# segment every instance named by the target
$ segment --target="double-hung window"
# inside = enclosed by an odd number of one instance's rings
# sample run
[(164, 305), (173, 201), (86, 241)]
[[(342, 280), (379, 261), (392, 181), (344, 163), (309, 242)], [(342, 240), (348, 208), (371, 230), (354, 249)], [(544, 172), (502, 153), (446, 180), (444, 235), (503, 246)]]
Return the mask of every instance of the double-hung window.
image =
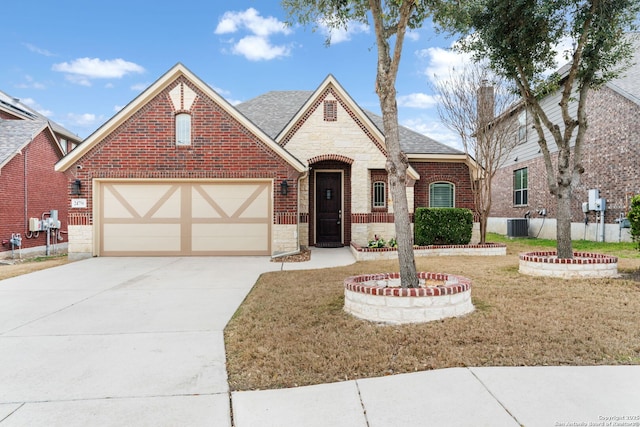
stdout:
[(528, 205), (528, 168), (522, 168), (514, 171), (513, 182), (513, 204), (516, 206)]

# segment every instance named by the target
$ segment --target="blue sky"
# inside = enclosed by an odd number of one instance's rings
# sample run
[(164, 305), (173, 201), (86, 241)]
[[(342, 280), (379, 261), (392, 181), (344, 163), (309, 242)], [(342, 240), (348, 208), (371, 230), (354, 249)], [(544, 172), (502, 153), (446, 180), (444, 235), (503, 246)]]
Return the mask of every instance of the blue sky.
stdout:
[[(378, 98), (374, 91), (376, 56), (373, 29), (360, 25), (352, 25), (349, 32), (333, 33), (331, 47), (324, 46), (325, 32), (302, 27), (285, 28), (283, 24), (286, 15), (278, 0), (193, 1), (189, 2), (122, 0), (104, 2), (37, 0), (33, 2), (8, 2), (2, 6), (3, 35), (0, 41), (0, 90), (22, 101), (83, 138), (89, 135), (179, 61), (232, 103), (242, 102), (271, 90), (315, 90), (328, 74), (333, 74), (361, 107), (379, 113)], [(434, 74), (447, 75), (451, 66), (460, 63), (460, 57), (447, 50), (453, 41), (435, 33), (429, 21), (421, 29), (411, 33), (406, 40), (397, 84), (400, 122), (439, 141), (459, 148), (456, 137), (440, 123), (429, 82)]]

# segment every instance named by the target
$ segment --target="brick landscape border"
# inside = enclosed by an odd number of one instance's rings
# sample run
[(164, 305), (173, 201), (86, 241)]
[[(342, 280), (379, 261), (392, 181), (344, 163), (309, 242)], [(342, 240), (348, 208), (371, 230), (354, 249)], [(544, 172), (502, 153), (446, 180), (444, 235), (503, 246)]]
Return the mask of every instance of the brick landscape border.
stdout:
[(344, 310), (356, 317), (371, 321), (390, 324), (420, 323), (468, 314), (474, 310), (471, 298), (471, 280), (461, 276), (440, 273), (418, 272), (418, 279), (440, 281), (441, 285), (430, 286), (428, 285), (417, 288), (402, 288), (398, 286), (400, 278), (399, 273), (389, 273), (367, 274), (350, 277), (344, 280), (345, 294)]
[(520, 253), (519, 258), (519, 272), (525, 275), (567, 278), (614, 277), (618, 277), (617, 265), (618, 257), (602, 254), (583, 252), (573, 252), (573, 259), (565, 259), (557, 258), (557, 251), (537, 251), (535, 252)]
[[(507, 246), (505, 244), (493, 243), (486, 244), (464, 245), (444, 245), (414, 246), (414, 255), (417, 257), (434, 256), (501, 256), (506, 255)], [(397, 252), (396, 248), (371, 248), (361, 246), (354, 242), (351, 242), (351, 250), (356, 260), (361, 261), (397, 259)]]

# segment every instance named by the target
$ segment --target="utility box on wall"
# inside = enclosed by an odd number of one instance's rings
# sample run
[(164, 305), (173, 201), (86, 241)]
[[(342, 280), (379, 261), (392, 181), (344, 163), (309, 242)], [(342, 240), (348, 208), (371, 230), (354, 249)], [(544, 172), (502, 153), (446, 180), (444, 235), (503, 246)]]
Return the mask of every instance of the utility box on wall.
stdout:
[(599, 198), (599, 190), (597, 189), (590, 189), (588, 193), (588, 206), (590, 211), (593, 211), (598, 210), (596, 206), (597, 206), (597, 201)]
[(30, 218), (29, 221), (29, 230), (30, 232), (34, 232), (41, 231), (41, 224), (39, 219), (37, 218)]

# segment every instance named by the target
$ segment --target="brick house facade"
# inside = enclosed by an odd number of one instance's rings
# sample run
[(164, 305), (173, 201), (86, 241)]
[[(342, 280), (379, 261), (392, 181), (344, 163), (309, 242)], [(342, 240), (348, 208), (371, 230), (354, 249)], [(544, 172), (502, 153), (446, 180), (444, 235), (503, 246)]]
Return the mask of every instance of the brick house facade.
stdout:
[[(297, 251), (302, 246), (343, 246), (355, 241), (363, 243), (375, 233), (393, 237), (393, 207), (386, 186), (386, 153), (383, 136), (377, 123), (356, 104), (331, 75), (315, 91), (270, 93), (236, 106), (230, 104), (179, 63), (101, 127), (76, 150), (57, 164), (56, 169), (67, 174), (68, 181), (81, 180), (82, 194), (70, 197), (70, 221), (69, 256), (78, 258), (93, 255), (273, 255)], [(421, 203), (428, 203), (428, 185), (433, 179), (447, 182), (456, 187), (455, 205), (470, 208), (468, 160), (465, 155), (405, 129), (409, 148), (419, 146), (416, 165), (431, 181), (421, 181), (420, 174), (412, 167), (409, 172), (410, 181), (417, 184), (406, 189), (413, 207), (415, 190)], [(374, 180), (378, 188), (377, 199), (374, 204)], [(425, 149), (437, 151), (432, 157)]]
[[(78, 138), (60, 126), (52, 123), (19, 101), (0, 92), (0, 174), (0, 194), (4, 200), (0, 215), (0, 257), (17, 256), (16, 251), (31, 253), (46, 253), (48, 247), (51, 254), (54, 246), (62, 252), (66, 250), (67, 239), (68, 195), (71, 190), (71, 186), (64, 174), (54, 171), (54, 166), (62, 157), (64, 152), (80, 142)], [(29, 223), (32, 218), (48, 220), (54, 210), (57, 214), (60, 223), (49, 229), (49, 242), (46, 231), (32, 231)], [(17, 247), (17, 241), (11, 238), (19, 236), (21, 245)]]
[[(640, 85), (637, 78), (640, 74), (637, 51), (635, 64), (624, 76), (609, 83), (600, 89), (589, 91), (586, 108), (588, 126), (583, 143), (583, 165), (586, 172), (581, 175), (580, 185), (573, 191), (572, 214), (572, 239), (602, 240), (602, 228), (597, 211), (590, 211), (585, 214), (581, 205), (589, 200), (589, 190), (598, 190), (600, 197), (606, 199), (606, 209), (604, 216), (606, 241), (629, 240), (628, 229), (620, 227), (620, 219), (627, 216), (631, 196), (640, 193), (639, 167), (640, 163)], [(528, 120), (524, 141), (512, 151), (506, 165), (498, 171), (494, 180), (491, 226), (491, 231), (506, 233), (506, 218), (522, 218), (528, 211), (532, 217), (529, 234), (555, 239), (556, 200), (548, 191), (544, 162), (537, 144), (537, 137)], [(528, 199), (526, 204), (516, 205), (514, 198), (515, 187), (514, 176), (524, 170), (528, 173), (527, 193)], [(557, 94), (549, 97), (546, 110), (553, 114), (557, 109)], [(546, 223), (539, 212), (546, 209)]]

